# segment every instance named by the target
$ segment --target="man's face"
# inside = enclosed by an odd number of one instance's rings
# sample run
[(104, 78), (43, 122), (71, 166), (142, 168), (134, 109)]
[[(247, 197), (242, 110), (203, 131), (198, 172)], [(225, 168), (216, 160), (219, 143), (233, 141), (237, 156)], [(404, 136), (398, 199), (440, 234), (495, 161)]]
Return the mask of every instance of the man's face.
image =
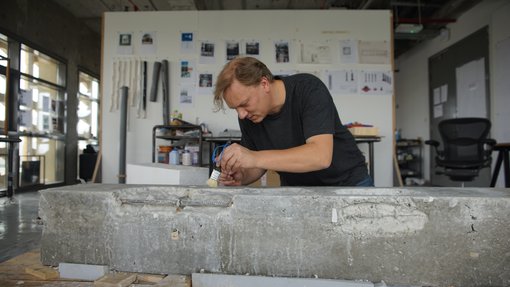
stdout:
[(268, 110), (266, 106), (268, 103), (263, 99), (267, 99), (269, 94), (269, 84), (267, 79), (263, 78), (260, 84), (253, 86), (246, 86), (235, 80), (233, 82), (229, 88), (224, 91), (224, 99), (229, 108), (236, 110), (240, 119), (247, 119), (255, 123), (260, 123), (267, 115)]

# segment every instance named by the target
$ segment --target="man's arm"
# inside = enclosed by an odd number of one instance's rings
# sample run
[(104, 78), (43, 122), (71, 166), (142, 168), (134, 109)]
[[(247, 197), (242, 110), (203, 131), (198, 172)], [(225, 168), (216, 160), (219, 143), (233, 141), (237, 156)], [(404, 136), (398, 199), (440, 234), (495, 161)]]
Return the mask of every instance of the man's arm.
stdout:
[[(237, 144), (232, 144), (224, 150), (221, 162), (222, 171), (234, 173), (234, 172), (254, 168), (265, 170), (271, 170), (284, 172), (299, 173), (314, 171), (324, 169), (331, 165), (333, 150), (333, 134), (322, 134), (308, 138), (305, 144), (297, 147), (281, 150), (252, 151)], [(242, 181), (244, 184), (244, 175)]]

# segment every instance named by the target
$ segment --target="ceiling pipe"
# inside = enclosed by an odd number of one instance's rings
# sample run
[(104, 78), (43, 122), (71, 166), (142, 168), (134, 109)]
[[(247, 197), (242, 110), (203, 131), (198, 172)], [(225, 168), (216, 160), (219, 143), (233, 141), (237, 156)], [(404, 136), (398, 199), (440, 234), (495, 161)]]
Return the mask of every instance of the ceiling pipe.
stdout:
[(409, 7), (428, 7), (437, 8), (442, 6), (440, 4), (428, 3), (416, 3), (408, 2), (392, 1), (390, 4), (390, 6), (394, 6)]
[(368, 0), (366, 1), (361, 5), (359, 9), (368, 9), (371, 5), (373, 1), (374, 0)]
[(149, 0), (149, 2), (151, 5), (154, 11), (158, 11), (159, 10), (154, 3), (153, 0)]
[(416, 18), (398, 18), (396, 23), (400, 23), (419, 24), (427, 24), (438, 23), (442, 24), (455, 23), (457, 19), (452, 19), (446, 18), (442, 19), (430, 18), (421, 18), (421, 20)]
[(112, 11), (112, 8), (107, 5), (104, 1), (105, 0), (100, 0), (100, 2), (107, 10)]

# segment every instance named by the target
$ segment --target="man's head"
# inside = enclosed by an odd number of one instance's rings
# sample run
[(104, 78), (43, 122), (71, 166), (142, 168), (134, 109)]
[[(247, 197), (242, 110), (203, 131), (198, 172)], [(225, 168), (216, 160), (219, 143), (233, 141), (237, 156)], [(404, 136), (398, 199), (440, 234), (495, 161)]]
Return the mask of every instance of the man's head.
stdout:
[(269, 86), (273, 81), (273, 75), (264, 63), (252, 57), (239, 57), (228, 62), (218, 76), (214, 92), (214, 103), (217, 110), (224, 109), (224, 101), (231, 108), (236, 109), (241, 119), (246, 117), (253, 121), (258, 122), (254, 115), (260, 113), (257, 111), (260, 107), (260, 96), (264, 94), (269, 94)]

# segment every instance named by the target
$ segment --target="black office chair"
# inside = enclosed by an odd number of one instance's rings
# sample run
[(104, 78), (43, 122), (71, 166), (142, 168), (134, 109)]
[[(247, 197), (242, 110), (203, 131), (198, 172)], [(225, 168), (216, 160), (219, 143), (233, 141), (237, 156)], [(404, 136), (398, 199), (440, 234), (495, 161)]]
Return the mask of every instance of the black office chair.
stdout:
[(490, 166), (492, 158), (491, 154), (496, 141), (492, 139), (487, 138), (491, 127), (491, 123), (488, 119), (482, 118), (457, 118), (444, 120), (439, 123), (438, 128), (444, 145), (443, 150), (439, 149), (440, 143), (435, 140), (428, 140), (424, 143), (434, 147), (436, 152), (436, 167), (440, 168), (436, 170), (436, 174), (444, 174), (454, 181), (471, 181), (478, 176), (480, 169)]

